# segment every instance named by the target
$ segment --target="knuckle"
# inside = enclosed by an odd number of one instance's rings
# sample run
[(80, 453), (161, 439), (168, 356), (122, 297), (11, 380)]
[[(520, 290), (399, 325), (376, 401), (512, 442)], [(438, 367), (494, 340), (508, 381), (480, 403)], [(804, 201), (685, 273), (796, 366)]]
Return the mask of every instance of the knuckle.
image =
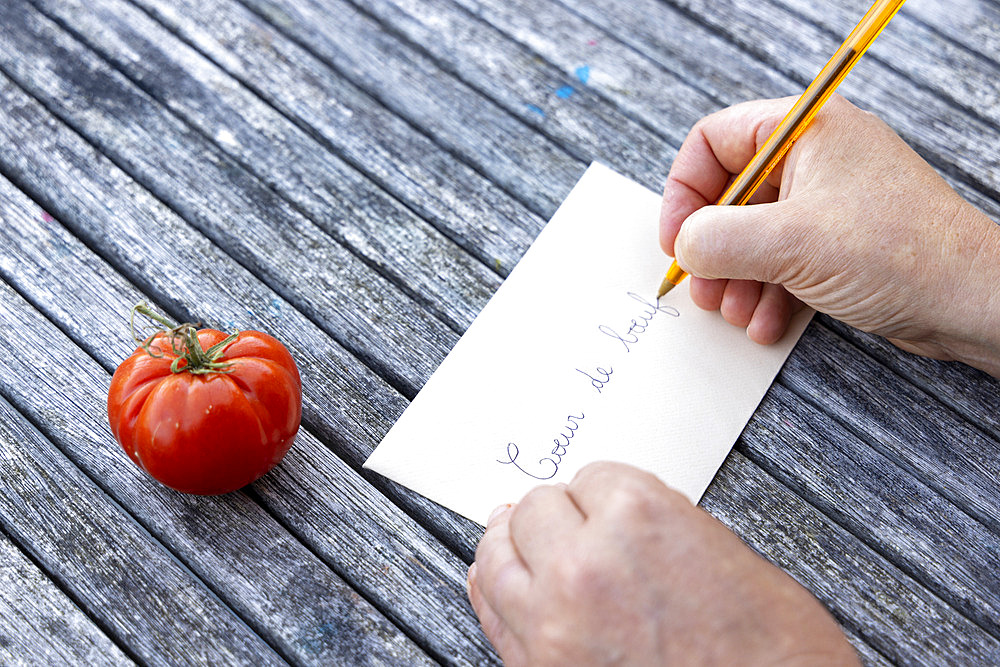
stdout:
[(690, 505), (690, 501), (679, 492), (668, 487), (652, 474), (643, 472), (624, 479), (616, 487), (609, 498), (608, 505), (611, 511), (621, 516), (626, 516), (646, 520), (654, 520)]
[(533, 488), (527, 492), (520, 502), (517, 503), (511, 516), (516, 517), (519, 513), (523, 514), (536, 506), (545, 502), (545, 498), (554, 490), (554, 487), (547, 485), (540, 485)]
[(531, 661), (532, 665), (560, 665), (565, 664), (566, 656), (572, 653), (575, 644), (571, 629), (563, 620), (547, 620), (539, 625), (537, 629), (537, 640), (534, 644), (534, 649)]
[(558, 492), (555, 486), (547, 485), (541, 485), (532, 489), (510, 510), (508, 519), (509, 529), (512, 534), (518, 534), (519, 530), (531, 524), (550, 502), (553, 494)]
[(615, 488), (608, 497), (608, 506), (612, 513), (619, 516), (626, 516), (644, 519), (657, 515), (656, 499), (649, 494), (645, 486), (635, 481), (628, 481)]
[(493, 564), (493, 567), (487, 569), (486, 576), (484, 576), (484, 584), (495, 592), (502, 591), (509, 587), (521, 570), (519, 564), (512, 561), (506, 561)]
[(585, 561), (578, 559), (573, 559), (563, 563), (556, 574), (559, 588), (563, 595), (573, 600), (578, 600), (586, 595), (587, 591), (594, 581), (594, 577), (600, 575), (599, 568), (592, 567)]
[(703, 136), (705, 128), (719, 117), (723, 110), (721, 110), (702, 117), (693, 124), (688, 134), (688, 139)]
[(572, 489), (591, 481), (599, 481), (607, 476), (609, 472), (614, 470), (615, 464), (603, 461), (589, 463), (582, 467), (576, 474), (570, 483), (568, 488)]

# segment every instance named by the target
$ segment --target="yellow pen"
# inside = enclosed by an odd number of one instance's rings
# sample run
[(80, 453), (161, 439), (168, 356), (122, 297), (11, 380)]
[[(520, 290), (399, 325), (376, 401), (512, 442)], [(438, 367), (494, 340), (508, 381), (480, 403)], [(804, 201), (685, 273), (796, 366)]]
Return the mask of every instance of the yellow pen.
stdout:
[[(761, 148), (717, 201), (716, 205), (744, 205), (806, 128), (843, 79), (906, 0), (877, 0), (771, 134)], [(659, 288), (657, 299), (661, 297), (682, 281), (688, 274), (674, 260)]]

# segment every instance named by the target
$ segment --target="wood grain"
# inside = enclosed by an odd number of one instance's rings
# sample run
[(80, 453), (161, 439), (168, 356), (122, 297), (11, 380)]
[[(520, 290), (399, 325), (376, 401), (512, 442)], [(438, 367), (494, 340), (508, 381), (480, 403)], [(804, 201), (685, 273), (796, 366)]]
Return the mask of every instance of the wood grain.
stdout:
[[(306, 432), (299, 435), (297, 444), (280, 467), (257, 486), (261, 501), (299, 533), (307, 533), (307, 542), (337, 573), (353, 581), (355, 587), (440, 656), (451, 656), (449, 662), (489, 662), (492, 655), (464, 598), (464, 565)], [(178, 521), (184, 530), (183, 549), (199, 552), (221, 539), (211, 527), (216, 523), (232, 527), (237, 537), (223, 564), (212, 557), (200, 567), (217, 590), (232, 589), (251, 600), (242, 602), (252, 608), (270, 599), (262, 626), (274, 623), (272, 615), (296, 613), (296, 622), (281, 630), (286, 633), (308, 625), (309, 639), (293, 645), (318, 661), (331, 652), (346, 656), (349, 645), (336, 645), (338, 636), (323, 609), (339, 596), (364, 604), (321, 568), (307, 579), (313, 558), (257, 508), (243, 503), (232, 507), (220, 499), (192, 506), (183, 495), (166, 493), (167, 508), (152, 520), (176, 532)], [(73, 312), (76, 294), (98, 281), (105, 283), (104, 300), (76, 312), (69, 328), (83, 346), (102, 362), (113, 367), (118, 358), (115, 351), (95, 343), (100, 340), (122, 338), (107, 333), (117, 328), (124, 334), (122, 315), (139, 296), (124, 280), (57, 225), (46, 225), (40, 210), (33, 203), (14, 201), (15, 192), (3, 203), (20, 233), (6, 238), (0, 267), (42, 307), (52, 313)], [(238, 567), (249, 558), (258, 568), (285, 570), (272, 560), (280, 553), (296, 564), (296, 583), (305, 590), (296, 594), (281, 593), (286, 580), (275, 581), (276, 589), (247, 590)], [(118, 477), (124, 472), (134, 472), (148, 487), (151, 483), (131, 467), (105, 432), (98, 438), (118, 456), (103, 465), (100, 475)], [(68, 367), (53, 370), (49, 383), (72, 382)], [(94, 387), (87, 402), (100, 408), (106, 388)], [(12, 392), (18, 388), (19, 368), (12, 368), (6, 382)], [(105, 330), (91, 339), (84, 332), (105, 326)], [(23, 394), (18, 398), (26, 405), (39, 398)], [(256, 553), (257, 548), (268, 548), (271, 557)], [(188, 557), (206, 559), (206, 554), (196, 553)], [(401, 604), (399, 591), (409, 591)], [(310, 615), (308, 604), (320, 606)], [(130, 342), (120, 346), (131, 352)]]
[(877, 363), (904, 377), (987, 433), (995, 440), (1000, 440), (1000, 380), (958, 362), (942, 362), (902, 352), (885, 339), (856, 330), (825, 316), (822, 320), (824, 325), (845, 339), (849, 340), (875, 359)]
[[(0, 129), (20, 150), (3, 155), (5, 173), (91, 246), (100, 249), (104, 257), (159, 303), (176, 321), (199, 321), (222, 329), (255, 328), (275, 332), (292, 351), (302, 368), (315, 371), (305, 388), (305, 419), (327, 443), (358, 468), (406, 405), (384, 380), (370, 372), (314, 322), (186, 222), (145, 188), (141, 187), (6, 78), (0, 78), (8, 113), (0, 117)], [(380, 489), (416, 515), (427, 518), (436, 535), (470, 560), (478, 529), (468, 521), (440, 510), (415, 494), (373, 476)], [(434, 349), (435, 341), (415, 336), (410, 341), (421, 349), (412, 355), (429, 361), (444, 352)], [(124, 310), (114, 329), (125, 330)], [(322, 299), (340, 299), (340, 293), (327, 293)], [(67, 320), (72, 320), (72, 309), (62, 311)], [(128, 354), (124, 344), (118, 360)], [(338, 302), (336, 310), (352, 307)], [(307, 291), (316, 287), (304, 282)]]
[[(40, 664), (130, 665), (134, 664), (100, 629), (97, 625), (68, 598), (43, 571), (39, 569), (0, 531), (0, 663), (13, 666)], [(16, 419), (20, 417), (0, 398), (0, 412)]]
[[(450, 152), (460, 155), (476, 169), (529, 205), (532, 210), (549, 217), (587, 166), (585, 162), (508, 114), (498, 113), (496, 106), (463, 82), (440, 69), (437, 64), (346, 3), (305, 2), (265, 5), (276, 9), (282, 17), (280, 29), (295, 35), (297, 41), (348, 80), (360, 87), (400, 117), (408, 121)], [(209, 4), (228, 12), (234, 11), (231, 0), (219, 0)], [(197, 11), (202, 14), (206, 9), (202, 3)]]
[(996, 488), (1000, 443), (979, 429), (948, 411), (939, 409), (934, 397), (907, 383), (902, 383), (867, 357), (856, 353), (843, 341), (815, 326), (808, 334), (810, 343), (816, 347), (814, 354), (793, 354), (781, 375), (781, 382), (823, 409), (855, 433), (861, 434), (875, 448), (911, 470), (940, 493), (996, 532), (1000, 531), (1000, 508)]
[(121, 0), (88, 3), (40, 1), (36, 5), (67, 27), (164, 106), (213, 140), (214, 144), (307, 215), (311, 221), (393, 284), (393, 289), (406, 294), (455, 329), (463, 332), (500, 283), (496, 274), (334, 155), (309, 135), (135, 7)]
[[(4, 474), (0, 480), (0, 505), (9, 531), (19, 542), (29, 545), (30, 551), (64, 587), (71, 591), (80, 605), (139, 660), (153, 664), (174, 664), (191, 660), (207, 662), (256, 662), (262, 664), (282, 664), (281, 658), (260, 637), (248, 628), (189, 570), (170, 555), (152, 537), (28, 423), (6, 400), (0, 400), (0, 439)], [(17, 300), (6, 286), (0, 283), (5, 317)], [(82, 415), (65, 414), (67, 420)]]
[[(169, 206), (323, 328), (331, 336), (410, 394), (423, 384), (457, 338), (454, 333), (413, 303), (331, 238), (284, 199), (211, 144), (206, 137), (172, 115), (119, 74), (22, 1), (0, 6), (0, 20), (3, 24), (0, 67), (86, 137)], [(410, 353), (408, 343), (416, 338), (429, 343), (421, 356)], [(297, 258), (293, 267), (281, 261), (284, 256)]]
[(821, 411), (801, 404), (786, 388), (776, 384), (741, 438), (740, 452), (766, 468), (784, 484), (855, 535), (905, 573), (957, 609), (995, 637), (1000, 637), (1000, 583), (995, 576), (1000, 552), (1000, 536), (942, 496), (893, 457), (887, 456), (840, 432), (840, 426)]
[[(480, 127), (489, 127), (497, 122), (486, 116), (479, 124), (451, 126), (433, 120), (436, 112), (452, 119), (460, 110), (443, 108), (475, 104), (476, 96), (455, 82), (429, 77), (434, 68), (424, 60), (415, 61), (428, 69), (400, 64), (425, 87), (417, 89), (388, 64), (398, 49), (387, 41), (385, 54), (366, 66), (377, 70), (366, 79), (350, 77), (350, 73), (331, 68), (326, 54), (317, 54), (282, 37), (280, 30), (295, 23), (292, 17), (278, 12), (264, 20), (236, 2), (199, 3), (189, 0), (179, 3), (151, 0), (138, 3), (240, 77), (283, 110), (314, 125), (333, 146), (346, 151), (348, 162), (393, 176), (386, 188), (404, 200), (438, 200), (444, 219), (459, 211), (463, 217), (475, 210), (475, 217), (466, 218), (469, 228), (478, 224), (494, 235), (526, 218), (496, 191), (512, 193), (532, 211), (547, 218), (566, 194), (532, 181), (529, 175), (516, 176), (507, 147), (488, 140), (487, 144), (516, 182), (500, 182), (473, 176), (479, 170), (455, 158), (451, 133), (475, 144)], [(551, 167), (572, 182), (583, 172), (583, 166), (546, 141), (538, 141), (529, 154), (542, 160), (538, 168)], [(377, 82), (383, 76), (391, 78), (404, 94), (389, 93), (386, 100), (364, 84)], [(520, 123), (506, 123), (512, 137), (533, 137)], [(437, 124), (437, 135), (417, 123), (414, 132), (414, 113)], [(206, 25), (224, 25), (226, 30), (207, 30)], [(506, 214), (498, 224), (493, 223), (498, 213)], [(360, 42), (344, 49), (361, 48)]]
[[(696, 120), (726, 105), (726, 100), (759, 98), (762, 90), (786, 89), (788, 94), (794, 92), (794, 84), (781, 75), (745, 58), (730, 44), (681, 14), (649, 11), (642, 4), (589, 2), (585, 3), (532, 2), (528, 0), (457, 0), (464, 9), (537, 55), (541, 62), (532, 64), (536, 69), (549, 65), (576, 79), (577, 67), (588, 66), (587, 91), (601, 98), (601, 106), (613, 106), (678, 146)], [(411, 0), (391, 0), (401, 10), (434, 26), (428, 4)], [(711, 61), (740, 63), (740, 76), (729, 79), (712, 70)], [(642, 48), (643, 40), (654, 35), (660, 35), (656, 50)], [(472, 60), (464, 68), (494, 66), (491, 59), (482, 64)], [(609, 21), (601, 21), (601, 7), (608, 7)], [(454, 49), (473, 50), (472, 46), (456, 44)], [(662, 179), (655, 183), (656, 189), (662, 186)]]
[[(496, 664), (464, 595), (464, 573), (482, 529), (359, 466), (531, 242), (589, 161), (597, 158), (656, 190), (690, 124), (716, 108), (748, 99), (798, 93), (836, 44), (860, 0), (814, 7), (804, 1), (604, 0), (332, 0), (14, 0), (0, 6), (0, 224), (0, 453), (17, 475), (0, 476), (0, 577), (17, 578), (12, 593), (0, 592), (3, 610), (30, 588), (39, 599), (0, 621), (0, 657), (53, 636), (52, 654), (83, 662), (227, 662)], [(1000, 662), (997, 476), (1000, 384), (970, 369), (915, 358), (821, 316), (810, 328), (701, 503), (759, 552), (804, 584), (832, 611), (868, 665)], [(125, 313), (141, 297), (178, 319), (273, 332), (292, 350), (304, 377), (304, 430), (281, 466), (247, 490), (221, 499), (190, 499), (161, 489), (126, 462), (101, 421), (108, 375), (130, 349)], [(971, 202), (999, 220), (995, 80), (996, 2), (975, 3), (975, 13), (912, 0), (844, 87), (851, 98), (883, 115)], [(115, 544), (133, 545), (148, 566), (122, 574)], [(11, 643), (19, 627), (61, 614), (67, 625), (30, 627)], [(26, 328), (40, 333), (48, 351), (12, 332)], [(180, 630), (190, 627), (203, 653), (192, 654)]]
[[(460, 111), (497, 104), (507, 113), (490, 112), (491, 122), (478, 131), (495, 136), (514, 155), (525, 155), (527, 148), (516, 135), (511, 136), (499, 121), (508, 113), (534, 129), (533, 144), (546, 137), (585, 164), (595, 160), (614, 165), (621, 172), (655, 189), (660, 187), (681, 135), (664, 139), (596, 97), (575, 70), (557, 68), (539, 58), (537, 54), (509, 40), (501, 31), (458, 10), (448, 1), (406, 2), (290, 2), (286, 0), (253, 0), (248, 4), (265, 17), (278, 12), (293, 17), (286, 32), (324, 56), (333, 49), (340, 35), (354, 35), (357, 60), (372, 60), (380, 43), (372, 37), (373, 31), (392, 33), (402, 38), (401, 57), (407, 61), (414, 52), (431, 57), (436, 67), (454, 76), (478, 94), (466, 97)], [(704, 105), (704, 98), (688, 87), (678, 91), (675, 86), (663, 92), (671, 98), (676, 97), (675, 110), (689, 103), (695, 108)], [(483, 149), (481, 144), (459, 148), (470, 161), (483, 160), (480, 169), (494, 178), (497, 168), (495, 161), (473, 155)], [(564, 180), (547, 168), (537, 179), (554, 181), (553, 187), (562, 192)]]
[(847, 531), (831, 522), (762, 470), (734, 450), (702, 500), (702, 506), (734, 530), (753, 548), (763, 553), (817, 596), (843, 624), (893, 663), (928, 665), (956, 662), (991, 664), (1000, 659), (1000, 643), (875, 553)]

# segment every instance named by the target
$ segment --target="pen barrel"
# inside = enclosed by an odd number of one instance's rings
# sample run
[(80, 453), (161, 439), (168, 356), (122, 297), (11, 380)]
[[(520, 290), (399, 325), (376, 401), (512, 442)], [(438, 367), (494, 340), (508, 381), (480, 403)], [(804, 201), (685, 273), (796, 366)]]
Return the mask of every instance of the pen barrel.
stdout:
[(877, 0), (775, 129), (755, 156), (717, 201), (716, 205), (741, 205), (745, 204), (812, 121), (816, 114), (889, 21), (906, 0)]

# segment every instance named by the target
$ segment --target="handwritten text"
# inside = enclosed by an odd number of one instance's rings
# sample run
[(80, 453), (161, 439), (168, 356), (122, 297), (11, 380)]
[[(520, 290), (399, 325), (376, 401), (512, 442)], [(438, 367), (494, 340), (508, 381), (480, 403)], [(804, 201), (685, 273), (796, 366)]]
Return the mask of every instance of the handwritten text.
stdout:
[[(519, 446), (514, 442), (508, 442), (505, 457), (497, 460), (500, 464), (511, 465), (525, 475), (540, 480), (552, 479), (558, 472), (564, 458), (570, 451), (570, 444), (585, 417), (584, 411), (566, 416), (565, 424), (553, 440), (554, 447), (545, 453), (532, 464), (519, 460), (521, 454)], [(671, 317), (679, 317), (680, 313), (676, 308), (659, 304), (659, 299), (651, 301), (633, 292), (627, 292), (628, 297), (642, 304), (643, 308), (640, 313), (629, 321), (627, 329), (616, 329), (603, 324), (598, 327), (599, 332), (613, 339), (622, 345), (627, 353), (631, 353), (658, 314), (665, 314)], [(611, 365), (604, 366), (583, 366), (595, 370), (585, 370), (576, 366), (574, 370), (585, 378), (600, 396), (611, 381), (614, 371)]]
[(499, 463), (507, 465), (513, 464), (518, 470), (531, 477), (541, 480), (551, 479), (557, 473), (563, 458), (568, 452), (571, 441), (585, 416), (582, 412), (579, 416), (568, 415), (566, 419), (567, 424), (553, 440), (554, 446), (549, 453), (538, 460), (539, 469), (535, 470), (538, 475), (526, 469), (517, 461), (519, 454), (519, 447), (513, 442), (508, 443), (506, 454), (508, 460), (498, 459)]
[(631, 352), (631, 346), (639, 342), (641, 334), (645, 333), (654, 317), (659, 313), (664, 313), (676, 318), (680, 314), (677, 309), (671, 306), (660, 306), (657, 299), (657, 303), (651, 303), (639, 295), (629, 291), (628, 296), (646, 306), (642, 314), (636, 318), (632, 319), (627, 330), (624, 334), (620, 334), (614, 329), (606, 325), (599, 326), (599, 330), (606, 335), (621, 342), (627, 352)]

